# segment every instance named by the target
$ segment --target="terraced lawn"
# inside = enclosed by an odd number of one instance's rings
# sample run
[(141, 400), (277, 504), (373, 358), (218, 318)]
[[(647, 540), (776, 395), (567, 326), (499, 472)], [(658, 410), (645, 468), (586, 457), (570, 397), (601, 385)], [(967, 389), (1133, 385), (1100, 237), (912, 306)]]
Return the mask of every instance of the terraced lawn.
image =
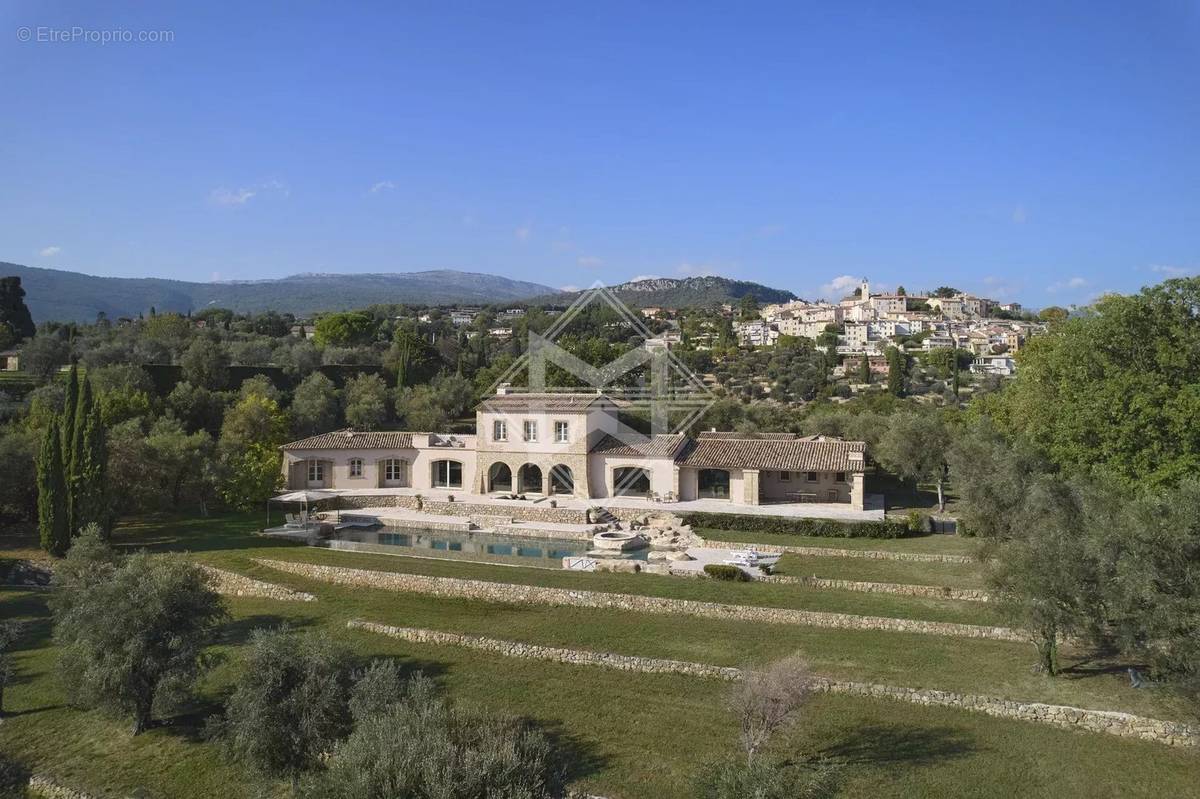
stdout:
[(696, 532), (703, 537), (724, 541), (847, 549), (857, 549), (934, 554), (945, 554), (973, 556), (978, 548), (978, 542), (970, 538), (948, 535), (931, 535), (894, 539), (842, 538), (727, 530), (696, 528)]
[(833, 579), (971, 588), (986, 588), (982, 567), (978, 564), (936, 563), (850, 558), (809, 556), (788, 553), (783, 555), (775, 572), (782, 575), (809, 576)]
[[(1115, 664), (1080, 653), (1065, 653), (1076, 672), (1055, 680), (1032, 672), (1033, 648), (1021, 644), (920, 635), (769, 625), (561, 607), (522, 607), (329, 585), (252, 564), (252, 557), (307, 560), (347, 566), (785, 607), (872, 608), (880, 615), (932, 618), (969, 604), (824, 592), (792, 586), (737, 585), (636, 575), (575, 574), (314, 550), (249, 536), (258, 519), (222, 517), (205, 520), (149, 519), (118, 532), (118, 544), (190, 550), (207, 562), (318, 595), (315, 604), (232, 598), (231, 617), (218, 650), (224, 660), (206, 681), (199, 701), (168, 725), (131, 739), (126, 724), (66, 707), (53, 676), (54, 649), (49, 638), (44, 592), (0, 588), (0, 616), (34, 619), (17, 655), (18, 680), (6, 695), (6, 708), (16, 713), (0, 727), (0, 747), (65, 782), (101, 794), (155, 798), (287, 796), (286, 785), (258, 785), (200, 737), (201, 723), (238, 677), (238, 650), (253, 628), (287, 622), (300, 630), (322, 628), (348, 642), (360, 656), (389, 656), (434, 675), (457, 700), (513, 711), (546, 726), (574, 756), (576, 786), (617, 799), (690, 797), (689, 780), (696, 765), (730, 750), (736, 732), (722, 705), (726, 686), (715, 681), (671, 675), (645, 675), (506, 658), (479, 652), (404, 642), (344, 627), (353, 618), (570, 647), (734, 665), (765, 661), (799, 649), (822, 674), (900, 685), (939, 688), (1134, 712), (1165, 718), (1188, 718), (1188, 707), (1168, 691), (1134, 691)], [(843, 796), (1116, 797), (1195, 796), (1200, 764), (1197, 752), (936, 708), (832, 695), (814, 699), (804, 720), (780, 746), (782, 754), (822, 753), (844, 764)]]

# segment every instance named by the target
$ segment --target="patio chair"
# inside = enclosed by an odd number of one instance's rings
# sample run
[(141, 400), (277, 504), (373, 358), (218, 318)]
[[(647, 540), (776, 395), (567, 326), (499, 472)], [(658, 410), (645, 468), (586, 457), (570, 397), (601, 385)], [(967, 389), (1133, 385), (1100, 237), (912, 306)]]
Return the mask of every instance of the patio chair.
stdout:
[(647, 501), (655, 503), (661, 502), (661, 498), (660, 495), (653, 491), (648, 491), (646, 497)]
[(675, 492), (672, 490), (668, 490), (662, 497), (662, 502), (667, 503), (673, 503), (678, 501)]
[(758, 565), (759, 558), (757, 552), (749, 550), (744, 550), (740, 551), (731, 551), (731, 557), (724, 562), (731, 564), (743, 566), (754, 566)]

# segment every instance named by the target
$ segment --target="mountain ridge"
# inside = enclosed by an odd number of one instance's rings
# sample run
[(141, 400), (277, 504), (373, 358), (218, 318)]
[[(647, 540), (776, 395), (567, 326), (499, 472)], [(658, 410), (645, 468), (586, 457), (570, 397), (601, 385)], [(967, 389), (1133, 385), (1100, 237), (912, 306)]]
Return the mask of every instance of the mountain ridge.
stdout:
[[(620, 299), (630, 305), (641, 307), (659, 306), (673, 308), (735, 304), (748, 294), (753, 294), (759, 303), (779, 303), (797, 299), (797, 295), (787, 290), (773, 288), (759, 283), (716, 276), (694, 276), (679, 278), (657, 277), (628, 282), (606, 287)], [(544, 302), (558, 304), (568, 303), (578, 298), (582, 291), (560, 293), (552, 297), (535, 297), (530, 303)]]
[(150, 310), (190, 313), (208, 307), (221, 307), (240, 312), (274, 310), (303, 316), (324, 311), (349, 310), (374, 304), (395, 303), (432, 304), (472, 303), (479, 304), (526, 300), (534, 296), (553, 296), (558, 293), (550, 286), (483, 273), (444, 269), (409, 272), (337, 273), (300, 273), (276, 279), (203, 283), (164, 278), (136, 278), (100, 276), (71, 271), (0, 262), (0, 275), (19, 275), (26, 294), (26, 300), (35, 321), (93, 321), (101, 311), (111, 318), (135, 317)]

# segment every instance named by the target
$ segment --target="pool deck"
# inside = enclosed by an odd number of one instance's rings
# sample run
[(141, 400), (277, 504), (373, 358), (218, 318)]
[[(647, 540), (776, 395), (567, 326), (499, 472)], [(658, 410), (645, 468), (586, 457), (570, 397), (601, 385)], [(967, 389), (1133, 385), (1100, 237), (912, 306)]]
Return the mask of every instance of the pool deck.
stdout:
[[(848, 521), (882, 521), (885, 517), (883, 495), (873, 494), (866, 497), (866, 510), (856, 510), (845, 503), (773, 503), (758, 505), (734, 503), (728, 500), (705, 499), (671, 502), (652, 502), (642, 497), (619, 497), (585, 498), (563, 495), (554, 495), (558, 508), (566, 510), (581, 511), (597, 506), (612, 509), (681, 513), (693, 512), (775, 516), (791, 518), (812, 518)], [(328, 493), (340, 496), (357, 498), (420, 495), (431, 501), (446, 501), (452, 495), (456, 501), (478, 505), (495, 506), (501, 516), (503, 508), (526, 507), (546, 508), (546, 498), (542, 497), (523, 501), (503, 499), (495, 495), (465, 493), (461, 490), (394, 488), (370, 488), (366, 489), (327, 489)], [(397, 508), (365, 508), (354, 512), (386, 510), (393, 516), (404, 509)]]

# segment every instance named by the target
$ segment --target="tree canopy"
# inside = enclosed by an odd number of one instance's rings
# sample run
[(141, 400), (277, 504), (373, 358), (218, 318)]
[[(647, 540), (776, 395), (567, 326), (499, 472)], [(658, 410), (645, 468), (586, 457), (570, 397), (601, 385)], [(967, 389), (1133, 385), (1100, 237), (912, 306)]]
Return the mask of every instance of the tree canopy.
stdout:
[(1058, 465), (1066, 469), (1110, 474), (1127, 485), (1147, 487), (1173, 484), (1200, 471), (1200, 278), (1174, 279), (1131, 296), (1107, 295), (1098, 301), (1091, 312), (1053, 326), (1048, 335), (1032, 339), (1020, 354), (1017, 378), (997, 399), (996, 411), (1004, 428), (1012, 435), (1023, 436)]

